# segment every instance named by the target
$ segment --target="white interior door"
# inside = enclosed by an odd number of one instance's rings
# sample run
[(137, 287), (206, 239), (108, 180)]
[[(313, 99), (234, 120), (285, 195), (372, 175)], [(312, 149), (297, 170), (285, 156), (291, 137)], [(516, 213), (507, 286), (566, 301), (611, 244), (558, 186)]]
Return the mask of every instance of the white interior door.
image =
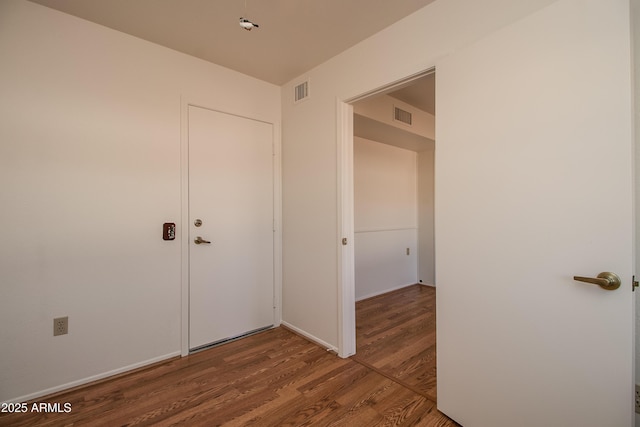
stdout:
[[(632, 426), (633, 409), (633, 295), (631, 285), (633, 261), (632, 162), (629, 6), (626, 0), (561, 0), (437, 63), (436, 240), (438, 367), (438, 408), (466, 427), (535, 426)], [(613, 292), (573, 280), (574, 275), (594, 277), (605, 270), (619, 274), (623, 285)]]
[(193, 349), (274, 325), (273, 175), (273, 132), (271, 124), (189, 105), (188, 113), (189, 171), (189, 348)]

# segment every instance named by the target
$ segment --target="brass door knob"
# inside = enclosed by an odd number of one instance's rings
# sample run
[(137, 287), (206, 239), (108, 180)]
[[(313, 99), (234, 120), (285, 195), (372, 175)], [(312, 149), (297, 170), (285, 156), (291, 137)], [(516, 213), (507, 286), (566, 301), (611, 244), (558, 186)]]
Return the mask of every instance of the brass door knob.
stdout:
[(606, 290), (614, 290), (620, 287), (621, 283), (621, 279), (615, 273), (607, 272), (602, 272), (595, 278), (578, 276), (574, 276), (573, 279), (577, 281), (588, 283), (595, 284)]

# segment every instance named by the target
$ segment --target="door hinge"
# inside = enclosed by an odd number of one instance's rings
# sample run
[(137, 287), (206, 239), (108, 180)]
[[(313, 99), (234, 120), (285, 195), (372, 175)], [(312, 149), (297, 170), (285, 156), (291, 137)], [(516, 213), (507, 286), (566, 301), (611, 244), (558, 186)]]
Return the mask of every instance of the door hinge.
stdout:
[(342, 245), (347, 245), (348, 243), (348, 241), (346, 237), (345, 237), (343, 238), (342, 239)]
[(635, 275), (633, 275), (632, 278), (632, 291), (635, 292), (635, 290), (640, 284), (635, 278)]

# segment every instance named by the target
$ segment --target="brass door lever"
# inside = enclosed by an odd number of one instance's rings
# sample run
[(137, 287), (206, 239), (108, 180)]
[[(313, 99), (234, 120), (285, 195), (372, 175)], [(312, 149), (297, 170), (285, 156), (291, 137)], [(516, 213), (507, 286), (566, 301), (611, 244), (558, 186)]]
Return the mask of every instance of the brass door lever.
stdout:
[(607, 272), (602, 272), (595, 278), (578, 276), (574, 276), (573, 279), (577, 281), (588, 283), (595, 284), (606, 290), (614, 290), (620, 287), (621, 283), (621, 279), (615, 273)]

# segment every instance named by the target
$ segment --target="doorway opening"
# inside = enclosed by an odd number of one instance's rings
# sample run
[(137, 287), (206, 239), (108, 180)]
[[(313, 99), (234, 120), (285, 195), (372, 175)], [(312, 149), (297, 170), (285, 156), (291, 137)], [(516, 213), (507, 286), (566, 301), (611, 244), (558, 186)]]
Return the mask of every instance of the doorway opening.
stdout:
[(436, 390), (435, 365), (435, 288), (434, 200), (435, 98), (435, 72), (430, 72), (418, 78), (389, 88), (351, 103), (353, 110), (353, 237), (356, 332), (355, 360), (414, 389), (422, 395), (435, 401)]
[[(366, 234), (390, 231), (408, 235), (414, 244), (406, 247), (407, 239), (399, 247), (403, 248), (404, 255), (397, 259), (395, 265), (409, 264), (409, 273), (400, 268), (405, 280), (409, 277), (407, 285), (414, 283), (435, 285), (435, 240), (433, 234), (433, 170), (435, 137), (435, 68), (431, 68), (346, 100), (337, 99), (338, 161), (338, 183), (341, 196), (338, 200), (339, 235), (343, 244), (339, 259), (339, 340), (338, 353), (342, 358), (356, 354), (356, 299), (377, 295), (402, 286), (398, 281), (385, 289), (383, 285), (377, 284), (374, 289), (356, 290), (356, 240), (366, 240)], [(424, 158), (430, 157), (431, 177), (425, 182), (419, 182), (422, 188), (431, 187), (431, 205), (420, 202), (420, 210), (431, 209), (430, 227), (422, 220), (422, 228), (418, 226), (418, 218), (424, 218), (424, 212), (418, 212), (418, 194), (413, 199), (413, 223), (408, 226), (374, 227), (369, 230), (365, 227), (355, 228), (372, 221), (376, 223), (381, 215), (365, 215), (365, 223), (355, 220), (354, 163), (355, 140), (358, 145), (376, 146), (385, 150), (430, 151), (429, 155), (420, 155)], [(423, 135), (415, 132), (413, 112), (430, 116), (428, 125), (422, 125)], [(415, 159), (414, 173), (415, 179), (414, 186), (416, 193), (418, 188), (418, 168), (423, 169), (424, 165), (418, 163), (418, 155), (414, 153)], [(423, 98), (419, 105), (433, 112), (431, 114), (412, 105), (419, 98)], [(371, 262), (381, 255), (374, 250), (374, 255), (363, 257)], [(424, 259), (431, 258), (431, 262), (418, 261), (421, 252)], [(419, 251), (419, 236), (426, 247)], [(386, 99), (380, 105), (376, 105), (376, 98)], [(394, 133), (403, 134), (406, 138), (393, 137)], [(430, 229), (430, 235), (425, 237), (424, 232)], [(372, 117), (377, 114), (382, 115), (383, 119)], [(373, 144), (368, 144), (367, 139), (373, 140)], [(423, 129), (431, 127), (426, 134)], [(388, 189), (381, 193), (394, 192)]]
[(357, 301), (418, 283), (435, 286), (434, 224), (434, 187), (435, 111), (435, 73), (430, 73), (406, 86), (353, 103), (353, 152), (355, 287), (355, 297)]

